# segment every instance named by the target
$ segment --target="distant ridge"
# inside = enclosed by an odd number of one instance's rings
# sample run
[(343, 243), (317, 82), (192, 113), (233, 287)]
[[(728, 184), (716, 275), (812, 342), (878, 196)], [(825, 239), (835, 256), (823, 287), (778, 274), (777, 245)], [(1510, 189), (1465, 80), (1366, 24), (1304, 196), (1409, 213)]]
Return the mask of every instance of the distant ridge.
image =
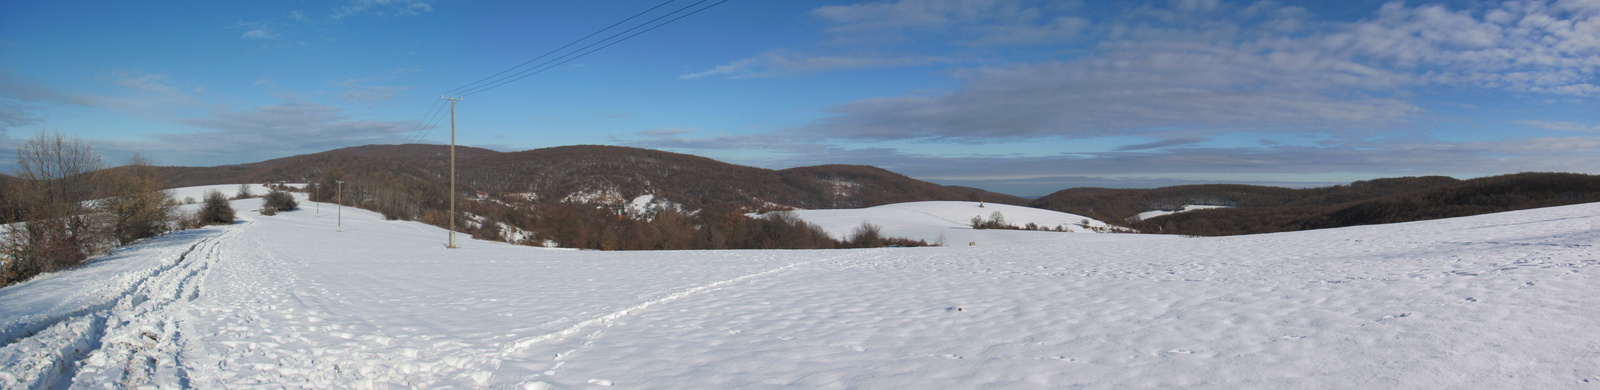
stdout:
[[(1060, 191), (1034, 201), (1031, 206), (1088, 216), (1106, 221), (1123, 223), (1145, 232), (1212, 236), (1266, 233), (1436, 219), (1600, 201), (1600, 176), (1571, 173), (1520, 173), (1467, 180), (1438, 176), (1393, 178), (1354, 182), (1349, 185), (1302, 189), (1241, 185), (1194, 185), (1147, 189), (1078, 188)], [(1143, 211), (1168, 210), (1191, 204), (1227, 206), (1231, 208), (1199, 210), (1167, 215), (1130, 223), (1127, 219)]]
[[(911, 201), (982, 199), (986, 201), (1019, 205), (1029, 203), (1027, 199), (973, 188), (944, 186), (917, 180), (873, 166), (831, 165), (772, 170), (730, 164), (703, 157), (641, 148), (593, 145), (578, 145), (513, 152), (499, 152), (481, 148), (457, 147), (457, 173), (462, 191), (507, 194), (547, 201), (582, 198), (593, 203), (620, 204), (646, 194), (692, 208), (736, 209), (805, 208), (856, 208)], [(405, 144), (360, 146), (244, 164), (213, 167), (160, 167), (170, 187), (250, 182), (309, 181), (335, 168), (343, 172), (377, 172), (432, 181), (448, 178), (448, 145)]]

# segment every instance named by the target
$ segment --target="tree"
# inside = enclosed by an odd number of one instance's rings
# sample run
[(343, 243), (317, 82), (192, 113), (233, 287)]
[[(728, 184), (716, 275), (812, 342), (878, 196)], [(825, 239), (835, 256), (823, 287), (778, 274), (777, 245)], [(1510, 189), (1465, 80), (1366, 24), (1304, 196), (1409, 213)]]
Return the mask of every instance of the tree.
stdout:
[(263, 210), (270, 208), (274, 211), (289, 211), (297, 209), (298, 204), (295, 200), (293, 194), (273, 188), (263, 197)]
[(873, 248), (885, 246), (885, 237), (883, 236), (881, 226), (873, 224), (864, 220), (861, 225), (857, 226), (848, 237), (845, 243), (849, 246), (855, 248)]
[(91, 255), (99, 242), (98, 227), (83, 203), (89, 199), (94, 188), (92, 173), (102, 167), (100, 156), (86, 143), (76, 138), (68, 139), (58, 132), (40, 132), (34, 138), (24, 141), (17, 151), (19, 180), (8, 187), (4, 198), (20, 222), (5, 226), (0, 244), (0, 255), (6, 257), (7, 283), (25, 279), (34, 275), (80, 265)]
[(163, 184), (148, 159), (140, 155), (134, 155), (128, 164), (119, 168), (101, 171), (102, 193), (97, 201), (97, 208), (105, 219), (110, 234), (118, 245), (127, 245), (136, 240), (163, 234), (170, 230), (176, 206), (168, 192), (163, 190)]
[(204, 225), (233, 224), (235, 220), (235, 212), (229, 203), (229, 199), (220, 191), (212, 190), (206, 194), (205, 199), (198, 215), (198, 223)]
[(240, 184), (234, 197), (234, 199), (246, 199), (256, 197), (251, 191), (249, 184)]

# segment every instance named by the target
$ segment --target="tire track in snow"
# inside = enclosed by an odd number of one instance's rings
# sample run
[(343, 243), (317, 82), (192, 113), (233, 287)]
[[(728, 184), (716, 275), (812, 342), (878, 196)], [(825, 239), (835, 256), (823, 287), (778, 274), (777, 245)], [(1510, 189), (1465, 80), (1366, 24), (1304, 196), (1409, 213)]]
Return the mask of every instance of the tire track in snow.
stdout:
[(0, 375), (0, 388), (62, 388), (74, 385), (104, 384), (124, 388), (137, 387), (160, 376), (167, 385), (185, 385), (183, 370), (177, 366), (175, 340), (178, 334), (173, 314), (198, 296), (200, 288), (198, 282), (218, 255), (218, 243), (239, 233), (241, 225), (188, 246), (173, 261), (163, 264), (140, 276), (123, 290), (109, 294), (105, 301), (57, 316), (8, 327), (7, 332), (20, 332), (25, 337), (7, 337), (8, 344), (0, 345), (0, 362), (8, 367)]
[(804, 262), (794, 263), (777, 268), (724, 280), (704, 284), (618, 310), (580, 322), (561, 330), (543, 335), (525, 338), (509, 343), (502, 348), (502, 357), (508, 357), (513, 354), (527, 349), (535, 345), (546, 341), (563, 338), (576, 334), (591, 326), (609, 323), (634, 312), (656, 305), (670, 302), (723, 287), (732, 284), (751, 279), (778, 273), (801, 266), (839, 259), (849, 255), (840, 255)]
[(135, 277), (137, 281), (129, 284), (121, 291), (108, 294), (104, 294), (107, 298), (98, 303), (84, 306), (78, 309), (59, 313), (55, 316), (33, 319), (25, 319), (0, 325), (0, 348), (5, 348), (16, 342), (19, 342), (57, 324), (86, 316), (91, 314), (108, 310), (118, 303), (121, 299), (135, 292), (145, 280), (178, 266), (198, 247), (206, 242), (218, 236), (214, 236), (203, 239), (181, 251), (174, 261), (153, 268), (144, 275)]

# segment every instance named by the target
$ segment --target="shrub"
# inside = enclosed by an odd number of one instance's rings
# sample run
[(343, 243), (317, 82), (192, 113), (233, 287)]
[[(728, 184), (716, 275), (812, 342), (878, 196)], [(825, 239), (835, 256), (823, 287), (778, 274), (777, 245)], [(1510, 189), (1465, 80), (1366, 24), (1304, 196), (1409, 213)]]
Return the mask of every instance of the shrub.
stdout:
[(295, 200), (293, 195), (287, 192), (273, 189), (265, 195), (263, 202), (263, 209), (271, 208), (275, 211), (291, 211), (298, 209), (298, 204)]
[(971, 219), (970, 224), (973, 229), (1002, 229), (1017, 230), (1021, 228), (1007, 223), (1002, 213), (998, 211), (991, 213), (991, 218), (987, 220), (979, 216), (975, 216)]
[(205, 225), (233, 224), (235, 220), (235, 212), (231, 207), (228, 198), (219, 191), (214, 190), (207, 193), (202, 206), (198, 214), (198, 223)]
[(255, 195), (251, 192), (249, 184), (241, 184), (238, 189), (233, 199), (246, 199), (255, 197)]
[(118, 245), (127, 245), (139, 239), (151, 237), (166, 233), (170, 228), (176, 206), (169, 193), (162, 189), (163, 183), (156, 174), (149, 160), (136, 154), (126, 166), (101, 171), (102, 193), (96, 207), (107, 221), (109, 232)]
[(848, 237), (845, 242), (847, 246), (855, 248), (872, 248), (884, 246), (884, 239), (881, 226), (873, 224), (864, 220), (861, 225), (857, 226)]

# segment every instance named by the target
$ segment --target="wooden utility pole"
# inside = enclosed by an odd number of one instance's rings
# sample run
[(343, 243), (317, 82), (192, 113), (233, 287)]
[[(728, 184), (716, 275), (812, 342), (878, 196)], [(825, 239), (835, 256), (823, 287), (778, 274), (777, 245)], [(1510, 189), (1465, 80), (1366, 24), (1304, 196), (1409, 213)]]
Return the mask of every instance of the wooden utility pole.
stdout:
[(336, 202), (338, 205), (337, 209), (338, 211), (337, 221), (338, 231), (342, 231), (342, 186), (343, 180), (338, 180), (340, 181), (336, 181), (338, 191), (336, 197)]
[(455, 121), (455, 102), (465, 99), (462, 97), (450, 97), (442, 96), (441, 99), (451, 100), (451, 136), (450, 159), (450, 173), (451, 177), (450, 194), (450, 230), (448, 241), (447, 248), (458, 248), (456, 244), (456, 220), (457, 216), (455, 207), (456, 203), (455, 198), (456, 194), (455, 151), (456, 140)]

